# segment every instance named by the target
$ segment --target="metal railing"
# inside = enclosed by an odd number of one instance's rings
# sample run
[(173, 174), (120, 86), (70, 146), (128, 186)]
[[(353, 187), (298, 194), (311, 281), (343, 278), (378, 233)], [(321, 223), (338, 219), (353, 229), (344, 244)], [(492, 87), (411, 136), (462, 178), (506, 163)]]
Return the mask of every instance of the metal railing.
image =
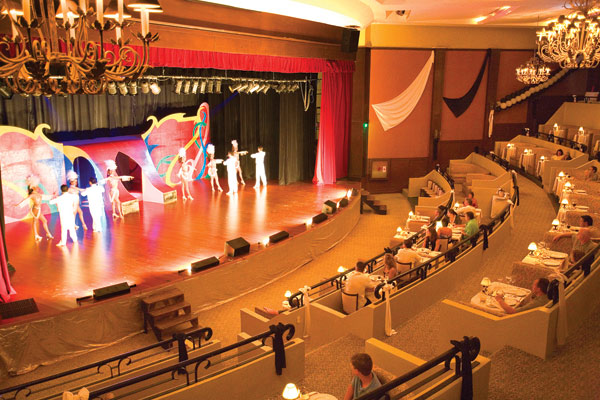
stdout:
[(535, 132), (532, 136), (536, 137), (536, 138), (559, 144), (582, 152), (587, 152), (587, 145), (571, 140), (572, 139), (558, 137), (551, 133)]
[[(452, 348), (401, 376), (357, 398), (356, 400), (375, 400), (383, 397), (387, 400), (391, 399), (389, 392), (394, 389), (408, 382), (441, 365), (443, 365), (441, 373), (445, 373), (451, 370), (451, 363), (454, 359), (454, 379), (444, 381), (442, 384), (447, 385), (458, 379), (462, 379), (461, 386), (461, 400), (469, 400), (473, 399), (473, 382), (472, 371), (478, 364), (475, 360), (479, 354), (480, 348), (480, 340), (476, 337), (467, 337), (465, 336), (462, 341), (451, 341)], [(402, 398), (421, 386), (417, 384), (411, 387), (394, 396), (396, 398)], [(433, 375), (438, 378), (441, 374)]]

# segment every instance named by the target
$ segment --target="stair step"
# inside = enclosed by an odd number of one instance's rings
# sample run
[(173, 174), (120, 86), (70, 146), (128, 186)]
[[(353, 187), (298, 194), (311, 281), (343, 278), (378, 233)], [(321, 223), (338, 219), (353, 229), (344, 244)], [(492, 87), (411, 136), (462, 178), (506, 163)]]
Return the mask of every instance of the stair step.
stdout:
[(375, 207), (381, 206), (382, 204), (380, 200), (375, 200), (371, 202), (371, 205)]
[(148, 306), (157, 303), (162, 302), (173, 299), (174, 300), (180, 297), (183, 299), (183, 293), (179, 289), (173, 288), (147, 297), (142, 299), (142, 303)]
[(167, 318), (159, 321), (153, 326), (157, 329), (162, 332), (181, 324), (194, 320), (197, 322), (198, 317), (197, 314), (193, 314), (186, 314), (173, 318)]
[(155, 319), (169, 314), (175, 312), (179, 310), (183, 310), (188, 314), (191, 310), (191, 306), (187, 301), (183, 301), (174, 304), (159, 308), (154, 309), (148, 312), (150, 316)]
[(365, 199), (368, 203), (369, 202), (375, 201), (375, 196), (371, 195), (367, 195)]

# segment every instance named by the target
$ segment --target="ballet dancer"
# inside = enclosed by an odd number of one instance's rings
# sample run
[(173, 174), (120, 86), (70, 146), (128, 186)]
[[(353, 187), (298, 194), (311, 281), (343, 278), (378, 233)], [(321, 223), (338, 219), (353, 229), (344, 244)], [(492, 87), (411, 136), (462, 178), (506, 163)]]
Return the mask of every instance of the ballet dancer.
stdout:
[(263, 150), (263, 146), (258, 146), (258, 152), (251, 155), (251, 157), (255, 159), (256, 169), (256, 182), (254, 186), (255, 190), (259, 188), (262, 181), (262, 183), (265, 188), (267, 185), (267, 181), (265, 171), (264, 163), (264, 159), (266, 154)]
[[(79, 194), (81, 190), (78, 186), (78, 174), (71, 170), (67, 172), (67, 180), (69, 187), (69, 193), (73, 195), (75, 211), (78, 216), (85, 231), (88, 229), (83, 217), (83, 213), (80, 205), (80, 201)], [(78, 229), (77, 225), (75, 229)]]
[[(249, 152), (245, 151), (238, 151), (238, 144), (237, 140), (232, 140), (232, 153), (234, 156), (236, 160), (236, 173), (239, 174), (240, 182), (243, 185), (245, 185), (245, 182), (243, 178), (240, 162), (239, 158), (241, 155), (245, 155)], [(236, 179), (237, 181), (237, 177), (236, 175)]]
[(33, 218), (33, 224), (34, 238), (36, 242), (42, 241), (42, 237), (38, 233), (38, 221), (41, 222), (46, 234), (46, 238), (50, 240), (54, 238), (53, 237), (50, 232), (47, 224), (47, 220), (41, 212), (42, 200), (48, 200), (52, 197), (48, 195), (43, 195), (39, 186), (39, 179), (35, 176), (27, 176), (28, 192), (28, 196), (20, 202), (17, 206), (21, 207), (29, 202), (30, 209), (30, 213)]
[[(111, 160), (106, 160), (107, 168), (107, 177), (104, 181), (108, 183), (109, 187), (109, 197), (112, 207), (112, 214), (113, 218), (119, 218), (123, 219), (124, 217), (122, 210), (122, 205), (119, 198), (119, 192), (118, 185), (121, 180), (126, 181), (133, 180), (133, 176), (119, 176), (116, 171), (117, 167), (115, 161)], [(115, 212), (118, 211), (118, 214)]]
[(238, 189), (237, 172), (237, 165), (236, 158), (233, 152), (228, 152), (228, 158), (223, 163), (227, 168), (228, 182), (229, 190), (226, 195), (231, 195), (237, 193)]
[(58, 208), (61, 228), (61, 239), (57, 246), (65, 246), (67, 242), (67, 235), (68, 233), (74, 243), (77, 243), (77, 237), (75, 231), (75, 206), (74, 195), (69, 192), (69, 187), (66, 185), (61, 185), (61, 190), (62, 194), (60, 196), (50, 200), (50, 204), (56, 204)]
[(94, 232), (102, 232), (102, 219), (105, 214), (103, 194), (105, 189), (97, 183), (97, 179), (93, 176), (89, 181), (90, 186), (81, 192), (82, 196), (86, 196), (88, 199), (89, 210), (92, 217), (93, 227)]
[[(192, 179), (192, 174), (195, 169), (193, 165), (194, 160), (186, 160), (186, 152), (184, 148), (180, 148), (179, 153), (178, 160), (180, 164), (180, 169), (177, 175), (180, 179), (182, 187), (182, 196), (184, 201), (188, 200), (193, 200), (189, 188), (189, 183)], [(186, 191), (187, 193), (187, 199), (186, 196)]]
[(213, 193), (215, 190), (215, 182), (220, 193), (224, 190), (221, 187), (218, 179), (217, 164), (223, 163), (222, 159), (214, 159), (215, 148), (213, 144), (208, 144), (206, 151), (208, 155), (208, 174), (211, 180), (211, 186)]

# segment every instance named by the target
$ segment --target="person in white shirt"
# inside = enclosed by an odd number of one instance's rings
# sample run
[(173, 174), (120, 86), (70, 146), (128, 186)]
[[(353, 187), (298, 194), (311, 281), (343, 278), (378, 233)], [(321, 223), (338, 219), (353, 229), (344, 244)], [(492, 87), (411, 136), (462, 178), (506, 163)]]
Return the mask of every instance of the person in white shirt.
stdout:
[(103, 197), (104, 189), (103, 187), (98, 185), (95, 176), (89, 179), (90, 186), (81, 192), (82, 196), (86, 196), (88, 199), (89, 210), (92, 217), (93, 225), (93, 232), (102, 232), (102, 220), (105, 214), (104, 201)]
[(57, 246), (65, 246), (67, 241), (67, 232), (74, 243), (77, 243), (77, 237), (75, 231), (75, 208), (74, 195), (69, 193), (69, 189), (67, 185), (61, 185), (61, 190), (62, 194), (58, 197), (50, 200), (50, 204), (56, 204), (58, 208), (61, 228), (61, 239)]
[(413, 243), (412, 239), (405, 239), (403, 245), (403, 247), (399, 249), (395, 257), (398, 264), (398, 274), (401, 274), (415, 267), (419, 263), (421, 262), (421, 258), (417, 252), (412, 249)]
[(228, 181), (229, 191), (225, 194), (230, 195), (237, 193), (238, 189), (237, 172), (237, 161), (235, 156), (232, 152), (228, 152), (228, 158), (223, 163), (227, 169)]
[(355, 271), (348, 277), (346, 282), (344, 291), (349, 294), (358, 294), (359, 298), (358, 300), (359, 308), (367, 305), (366, 292), (369, 291), (373, 291), (377, 283), (371, 280), (368, 274), (364, 273), (366, 267), (365, 263), (358, 261), (356, 264)]
[(266, 154), (263, 150), (262, 146), (258, 146), (258, 152), (251, 155), (251, 157), (255, 159), (256, 167), (256, 182), (253, 188), (260, 188), (260, 184), (262, 181), (263, 186), (267, 187), (267, 181), (265, 171), (264, 163), (264, 159)]

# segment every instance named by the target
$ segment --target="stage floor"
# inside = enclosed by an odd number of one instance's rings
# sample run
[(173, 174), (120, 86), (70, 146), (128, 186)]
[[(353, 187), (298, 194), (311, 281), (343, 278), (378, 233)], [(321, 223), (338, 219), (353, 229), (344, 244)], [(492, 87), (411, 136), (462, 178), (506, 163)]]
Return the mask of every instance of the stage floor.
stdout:
[(6, 235), (9, 259), (16, 271), (11, 278), (12, 285), (18, 293), (12, 300), (34, 298), (41, 312), (1, 322), (7, 324), (43, 317), (77, 307), (76, 298), (90, 295), (93, 289), (125, 281), (138, 287), (134, 290), (144, 290), (179, 278), (177, 271), (195, 261), (209, 257), (223, 255), (225, 241), (241, 236), (253, 245), (277, 231), (285, 230), (299, 232), (304, 221), (320, 212), (325, 199), (340, 199), (347, 189), (358, 184), (315, 185), (308, 183), (299, 183), (283, 186), (271, 183), (267, 189), (255, 190), (250, 182), (231, 198), (224, 193), (213, 193), (208, 181), (195, 181), (190, 186), (195, 200), (184, 202), (180, 199), (175, 203), (165, 205), (140, 201), (140, 212), (126, 215), (124, 220), (112, 220), (108, 208), (106, 222), (101, 233), (91, 232), (92, 221), (87, 208), (83, 207), (84, 219), (90, 230), (78, 229), (78, 244), (70, 243), (65, 247), (56, 247), (60, 237), (58, 214), (47, 215), (50, 229), (56, 239), (35, 242), (30, 220), (6, 225)]

